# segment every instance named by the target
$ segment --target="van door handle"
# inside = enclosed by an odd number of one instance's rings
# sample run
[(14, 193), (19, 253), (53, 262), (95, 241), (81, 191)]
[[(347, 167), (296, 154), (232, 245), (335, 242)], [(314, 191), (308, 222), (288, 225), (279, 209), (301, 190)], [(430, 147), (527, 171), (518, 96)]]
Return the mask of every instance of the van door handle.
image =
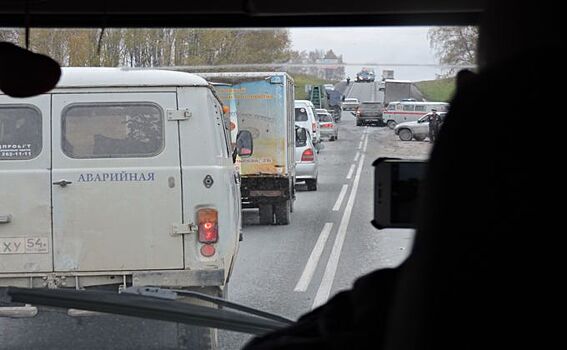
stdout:
[(62, 187), (66, 187), (68, 185), (73, 183), (71, 181), (63, 180), (65, 179), (58, 181), (57, 182), (53, 182), (53, 185), (58, 185)]

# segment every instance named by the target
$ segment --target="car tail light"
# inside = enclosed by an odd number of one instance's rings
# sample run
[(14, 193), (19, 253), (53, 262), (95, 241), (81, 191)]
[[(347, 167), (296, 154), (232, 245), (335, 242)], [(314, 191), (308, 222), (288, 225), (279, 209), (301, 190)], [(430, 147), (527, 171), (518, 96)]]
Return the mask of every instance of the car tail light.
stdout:
[(331, 123), (325, 123), (320, 125), (322, 126), (320, 127), (325, 128), (332, 128), (333, 126), (333, 124)]
[(218, 241), (218, 214), (217, 210), (209, 208), (205, 208), (198, 211), (198, 241), (202, 243), (214, 243)]
[(314, 154), (313, 150), (309, 148), (310, 149), (305, 150), (302, 155), (301, 160), (302, 161), (314, 161)]

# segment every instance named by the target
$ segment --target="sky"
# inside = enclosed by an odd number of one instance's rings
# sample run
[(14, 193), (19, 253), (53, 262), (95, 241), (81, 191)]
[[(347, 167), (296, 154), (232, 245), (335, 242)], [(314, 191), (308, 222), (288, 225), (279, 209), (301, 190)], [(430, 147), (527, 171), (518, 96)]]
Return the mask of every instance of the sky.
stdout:
[[(438, 64), (434, 50), (431, 49), (427, 34), (430, 27), (383, 27), (379, 28), (365, 27), (335, 27), (331, 28), (289, 28), (293, 50), (306, 51), (321, 49), (326, 51), (331, 49), (338, 55), (342, 55), (345, 63), (375, 63), (379, 65), (363, 67), (373, 68), (379, 78), (383, 69), (393, 69), (395, 79), (418, 81), (435, 79), (437, 74), (443, 73), (439, 68), (423, 67), (386, 66), (388, 64)], [(345, 66), (346, 74), (353, 79), (357, 72), (361, 70), (363, 66)]]

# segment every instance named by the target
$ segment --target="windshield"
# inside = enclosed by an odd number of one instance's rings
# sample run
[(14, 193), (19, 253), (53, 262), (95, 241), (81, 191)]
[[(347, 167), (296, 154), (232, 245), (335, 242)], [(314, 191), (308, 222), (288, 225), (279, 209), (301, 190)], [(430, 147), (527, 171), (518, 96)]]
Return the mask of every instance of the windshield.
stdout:
[[(381, 110), (390, 102), (412, 97), (417, 101), (448, 102), (453, 94), (456, 70), (451, 66), (475, 65), (466, 53), (459, 57), (437, 37), (454, 27), (370, 27), (314, 28), (180, 28), (32, 29), (29, 38), (30, 50), (48, 55), (61, 64), (64, 73), (57, 90), (33, 98), (16, 99), (0, 93), (0, 218), (9, 223), (0, 225), (0, 286), (47, 288), (93, 289), (117, 292), (133, 285), (194, 290), (274, 313), (295, 320), (351, 286), (358, 277), (377, 269), (399, 266), (411, 250), (413, 229), (375, 229), (370, 223), (373, 217), (374, 160), (381, 157), (427, 160), (432, 146), (427, 129), (421, 134), (397, 134), (393, 127), (403, 122), (417, 121), (421, 113), (401, 117), (392, 109), (392, 121), (371, 114), (372, 125), (360, 124), (355, 103), (362, 109)], [(67, 310), (40, 310), (37, 317), (13, 319), (0, 317), (0, 343), (0, 348), (167, 348), (193, 337), (217, 341), (221, 350), (240, 349), (252, 335), (228, 331), (196, 333), (166, 322), (107, 315), (78, 317)], [(18, 27), (0, 30), (0, 39), (25, 47), (25, 31)], [(306, 125), (309, 119), (306, 101), (329, 114), (318, 114), (319, 122), (335, 122), (335, 128)], [(295, 121), (307, 130), (308, 144), (296, 142)], [(387, 78), (407, 82), (405, 89), (383, 83)], [(203, 340), (191, 349), (207, 348)]]

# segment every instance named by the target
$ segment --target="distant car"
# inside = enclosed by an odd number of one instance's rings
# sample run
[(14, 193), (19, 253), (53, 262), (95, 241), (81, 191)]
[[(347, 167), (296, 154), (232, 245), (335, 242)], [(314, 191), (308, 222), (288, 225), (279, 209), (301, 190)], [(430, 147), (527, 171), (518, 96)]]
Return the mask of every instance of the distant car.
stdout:
[(295, 129), (296, 136), (295, 141), (296, 178), (296, 182), (303, 182), (306, 184), (309, 191), (317, 191), (318, 167), (318, 158), (316, 150), (313, 144), (311, 134), (304, 128), (296, 124)]
[[(406, 122), (398, 124), (394, 129), (395, 134), (399, 136), (400, 140), (405, 141), (410, 141), (414, 139), (418, 141), (422, 141), (429, 136), (429, 125), (428, 118), (432, 113), (428, 113), (416, 121)], [(445, 112), (439, 112), (437, 113), (440, 117), (443, 121), (447, 113)]]
[(359, 106), (359, 100), (355, 98), (345, 98), (341, 105), (341, 107), (343, 111), (356, 110)]
[(338, 128), (335, 123), (333, 116), (327, 112), (318, 112), (317, 115), (319, 124), (320, 138), (329, 138), (329, 141), (334, 141), (338, 139)]
[(356, 116), (356, 126), (361, 126), (370, 124), (379, 125), (383, 125), (383, 103), (379, 102), (364, 102), (357, 108), (356, 113), (352, 113)]
[(375, 73), (372, 71), (364, 70), (356, 74), (356, 81), (359, 82), (374, 82), (375, 80)]
[(324, 88), (327, 90), (334, 90), (335, 88), (333, 84), (324, 84)]

